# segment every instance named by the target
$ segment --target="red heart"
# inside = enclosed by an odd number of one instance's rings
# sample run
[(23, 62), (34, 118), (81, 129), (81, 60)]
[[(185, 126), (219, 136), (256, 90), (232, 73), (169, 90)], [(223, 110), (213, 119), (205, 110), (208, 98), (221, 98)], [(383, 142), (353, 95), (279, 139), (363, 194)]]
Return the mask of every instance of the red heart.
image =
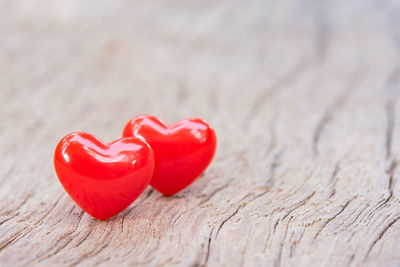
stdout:
[(181, 121), (174, 125), (169, 125), (154, 116), (142, 115), (134, 118), (126, 125), (122, 135), (126, 137), (132, 136), (144, 139), (154, 150), (155, 162), (155, 170), (150, 185), (165, 195), (170, 196), (189, 186), (192, 182), (202, 174), (211, 162), (216, 150), (216, 136), (214, 131), (207, 123), (202, 120), (194, 118)]
[(101, 220), (105, 220), (117, 214), (122, 211), (127, 207), (141, 194), (150, 182), (154, 168), (154, 155), (151, 147), (141, 140), (133, 138), (119, 139), (107, 145), (92, 135), (85, 133), (72, 133), (63, 138), (59, 143), (55, 151), (54, 158), (54, 164), (57, 175), (61, 183), (67, 192), (76, 203), (84, 210), (93, 217)]

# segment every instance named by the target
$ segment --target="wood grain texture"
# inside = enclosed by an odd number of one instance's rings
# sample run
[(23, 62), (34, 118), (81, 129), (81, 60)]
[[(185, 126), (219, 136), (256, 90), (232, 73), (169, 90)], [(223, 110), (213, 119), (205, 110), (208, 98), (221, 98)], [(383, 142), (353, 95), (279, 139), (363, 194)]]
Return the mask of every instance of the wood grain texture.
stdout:
[[(50, 265), (113, 266), (362, 266), (400, 266), (400, 103), (400, 4), (398, 0), (386, 1), (359, 0), (349, 1), (288, 0), (278, 1), (145, 1), (105, 1), (51, 0), (35, 1), (0, 1), (0, 153), (0, 266)], [(196, 116), (209, 121), (218, 133), (219, 145), (215, 160), (205, 174), (187, 189), (173, 197), (165, 197), (150, 188), (123, 213), (105, 222), (94, 220), (76, 206), (63, 190), (55, 175), (52, 164), (53, 151), (58, 141), (70, 131), (87, 131), (108, 142), (120, 137), (123, 126), (131, 117), (144, 113), (159, 116), (169, 122)]]

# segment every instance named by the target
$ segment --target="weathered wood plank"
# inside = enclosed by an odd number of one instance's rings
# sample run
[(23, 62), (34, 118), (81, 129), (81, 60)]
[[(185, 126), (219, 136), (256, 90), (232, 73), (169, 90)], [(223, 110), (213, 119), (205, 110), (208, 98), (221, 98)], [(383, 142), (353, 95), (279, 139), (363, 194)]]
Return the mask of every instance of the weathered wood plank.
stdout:
[[(0, 265), (114, 265), (300, 266), (321, 265), (325, 266), (400, 265), (400, 189), (398, 164), (400, 153), (400, 109), (397, 99), (400, 93), (400, 6), (398, 1), (314, 1), (310, 0), (258, 1), (68, 1), (0, 1), (0, 150), (3, 158), (0, 164)], [(197, 116), (206, 119), (215, 127), (220, 142), (215, 160), (202, 178), (177, 196), (168, 198), (148, 188), (142, 196), (123, 213), (105, 222), (96, 221), (80, 210), (66, 194), (57, 180), (52, 165), (52, 153), (59, 139), (71, 131), (87, 131), (107, 141), (119, 138), (124, 125), (131, 117), (144, 113), (153, 114), (171, 122), (187, 117)]]

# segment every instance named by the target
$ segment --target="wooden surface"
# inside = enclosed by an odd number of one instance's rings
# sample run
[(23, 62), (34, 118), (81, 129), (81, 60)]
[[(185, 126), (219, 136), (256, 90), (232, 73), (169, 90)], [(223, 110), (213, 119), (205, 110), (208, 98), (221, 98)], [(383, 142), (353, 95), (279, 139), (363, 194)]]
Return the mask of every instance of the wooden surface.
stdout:
[[(312, 266), (400, 266), (400, 167), (400, 105), (397, 100), (400, 90), (400, 6), (398, 0), (386, 1), (359, 0), (349, 1), (290, 0), (276, 1), (96, 1), (62, 0), (24, 1), (0, 1), (0, 153), (0, 266), (60, 265), (103, 266)], [(174, 197), (167, 198), (148, 188), (140, 198), (121, 214), (105, 222), (98, 221), (85, 214), (65, 193), (55, 175), (52, 164), (53, 149), (63, 136), (74, 131), (87, 131), (108, 142), (120, 137), (123, 126), (131, 117), (143, 113), (157, 115), (169, 122), (195, 116), (203, 118), (213, 125), (220, 140), (215, 160), (206, 173), (191, 186)]]

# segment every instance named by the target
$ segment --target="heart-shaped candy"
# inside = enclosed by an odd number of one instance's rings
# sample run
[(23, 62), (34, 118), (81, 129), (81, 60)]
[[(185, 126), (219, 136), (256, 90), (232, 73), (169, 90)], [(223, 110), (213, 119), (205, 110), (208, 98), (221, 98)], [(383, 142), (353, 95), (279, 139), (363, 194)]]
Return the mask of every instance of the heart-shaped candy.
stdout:
[(117, 140), (109, 144), (105, 144), (94, 136), (86, 133), (72, 133), (63, 138), (59, 143), (55, 151), (54, 158), (54, 164), (57, 175), (61, 183), (67, 192), (76, 203), (91, 216), (100, 220), (105, 220), (117, 214), (126, 208), (142, 193), (149, 183), (152, 177), (154, 168), (154, 158), (152, 148), (147, 144), (141, 140), (134, 138), (126, 138)]
[(144, 139), (154, 150), (155, 164), (154, 174), (150, 184), (155, 189), (168, 196), (175, 194), (188, 186), (197, 178), (202, 174), (211, 162), (216, 150), (216, 136), (214, 130), (204, 121), (196, 118), (183, 120), (173, 125), (169, 125), (154, 116), (142, 115), (134, 118), (126, 125), (122, 135), (125, 137), (135, 137)]

